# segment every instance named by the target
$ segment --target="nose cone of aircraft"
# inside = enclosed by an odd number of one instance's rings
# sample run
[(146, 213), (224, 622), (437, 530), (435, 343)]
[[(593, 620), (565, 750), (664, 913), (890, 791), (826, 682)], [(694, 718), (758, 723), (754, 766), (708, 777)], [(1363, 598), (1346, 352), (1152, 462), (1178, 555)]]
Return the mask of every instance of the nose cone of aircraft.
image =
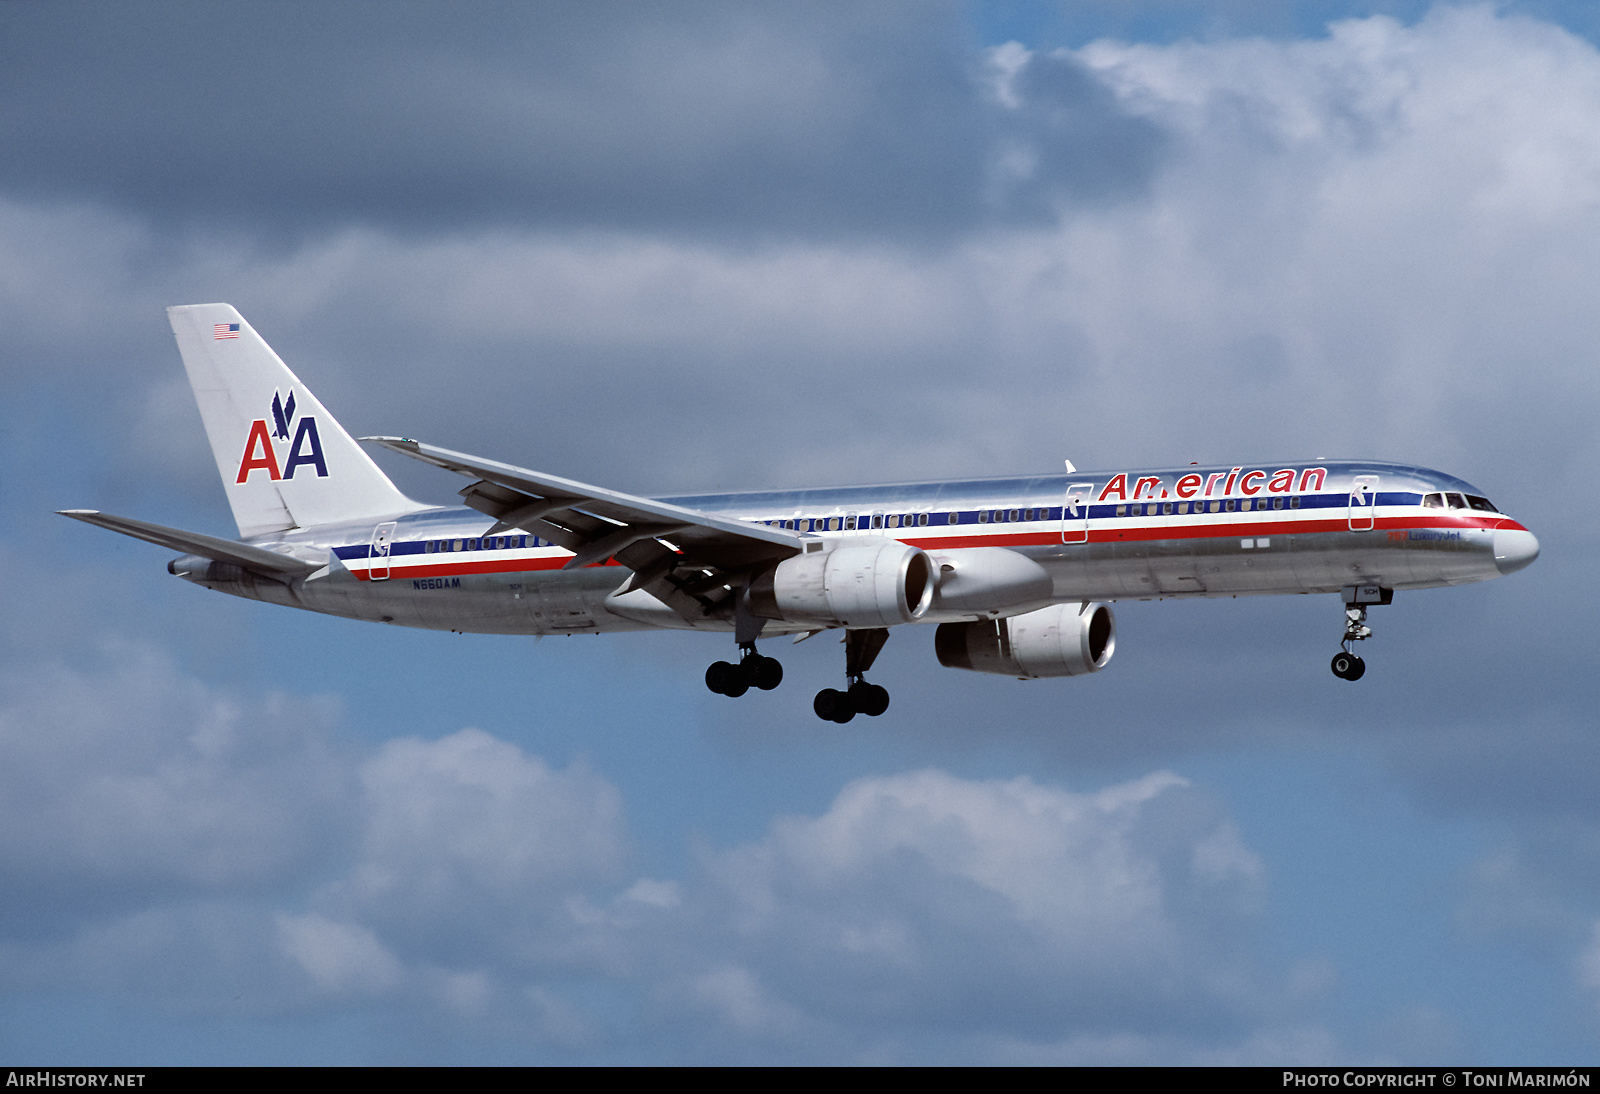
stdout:
[(1529, 531), (1517, 529), (1496, 529), (1493, 535), (1493, 543), (1496, 567), (1502, 575), (1513, 573), (1526, 567), (1538, 557), (1540, 550), (1538, 539)]

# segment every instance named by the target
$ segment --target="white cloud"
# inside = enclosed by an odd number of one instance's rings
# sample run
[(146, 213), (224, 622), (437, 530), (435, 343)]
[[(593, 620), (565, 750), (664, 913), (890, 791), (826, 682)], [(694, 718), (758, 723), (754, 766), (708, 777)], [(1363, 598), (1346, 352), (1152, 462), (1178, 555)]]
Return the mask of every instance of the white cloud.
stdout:
[[(278, 934), (283, 948), (324, 991), (340, 994), (379, 994), (395, 986), (400, 979), (400, 964), (370, 930), (364, 927), (336, 922), (318, 914), (294, 915), (280, 913), (277, 917)], [(450, 1000), (460, 1005), (469, 993), (462, 990), (461, 977), (451, 984)]]
[(340, 830), (339, 799), (348, 774), (326, 735), (332, 712), (323, 705), (273, 693), (245, 699), (205, 688), (156, 652), (113, 641), (107, 644), (103, 669), (70, 669), (57, 663), (12, 665), (0, 692), (0, 867), (30, 877), (46, 891), (87, 879), (137, 891), (175, 885), (209, 892), (282, 878), (304, 869), (320, 857), (319, 843)]
[(361, 766), (361, 834), (357, 859), (347, 881), (332, 886), (322, 899), (376, 925), (400, 948), (422, 959), (446, 953), (445, 963), (586, 961), (590, 941), (570, 903), (583, 894), (618, 881), (628, 851), (621, 799), (615, 787), (580, 765), (554, 772), (539, 758), (479, 730), (466, 729), (435, 741), (407, 738), (389, 741)]
[(1218, 1031), (1254, 1025), (1263, 1000), (1278, 991), (1255, 965), (1252, 941), (1263, 880), (1260, 866), (1215, 807), (1176, 776), (1160, 773), (1092, 794), (1074, 794), (1028, 780), (972, 781), (934, 770), (852, 782), (820, 817), (782, 819), (761, 842), (711, 856), (686, 901), (696, 916), (697, 962), (713, 952), (728, 957), (686, 975), (679, 999), (697, 1000), (736, 1026), (791, 1028), (859, 1047), (947, 1028), (966, 1036), (1019, 1027), (1042, 1042), (1082, 1028), (1142, 1030), (1152, 1025)]

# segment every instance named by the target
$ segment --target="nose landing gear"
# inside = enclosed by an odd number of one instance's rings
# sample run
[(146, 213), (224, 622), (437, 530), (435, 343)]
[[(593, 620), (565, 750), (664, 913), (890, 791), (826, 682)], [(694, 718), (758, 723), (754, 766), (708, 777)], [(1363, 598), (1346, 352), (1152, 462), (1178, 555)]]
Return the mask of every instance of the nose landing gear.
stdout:
[(889, 706), (890, 698), (887, 689), (865, 681), (864, 674), (871, 666), (888, 637), (887, 627), (846, 631), (847, 689), (843, 691), (828, 688), (818, 692), (814, 700), (814, 711), (820, 719), (841, 724), (849, 722), (858, 713), (873, 717), (883, 714)]
[(779, 686), (783, 677), (782, 665), (777, 659), (758, 654), (753, 641), (741, 644), (741, 659), (737, 664), (721, 661), (713, 663), (705, 672), (706, 687), (714, 693), (735, 697), (742, 696), (752, 687), (762, 690), (771, 690)]
[(1361, 586), (1345, 586), (1342, 590), (1345, 607), (1345, 628), (1340, 652), (1333, 657), (1330, 669), (1339, 678), (1354, 682), (1364, 676), (1365, 664), (1360, 656), (1351, 651), (1350, 643), (1371, 638), (1373, 631), (1366, 625), (1368, 605), (1392, 603), (1393, 589), (1374, 585)]

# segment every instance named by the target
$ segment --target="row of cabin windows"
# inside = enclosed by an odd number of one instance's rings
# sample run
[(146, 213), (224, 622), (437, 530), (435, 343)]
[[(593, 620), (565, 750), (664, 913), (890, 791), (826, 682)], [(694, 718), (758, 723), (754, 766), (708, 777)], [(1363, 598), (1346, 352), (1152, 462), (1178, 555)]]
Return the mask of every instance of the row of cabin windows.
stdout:
[[(1116, 516), (1177, 515), (1276, 509), (1301, 508), (1301, 497), (1215, 500), (1210, 502), (1159, 502), (1117, 505)], [(868, 514), (815, 518), (776, 519), (762, 522), (766, 525), (804, 532), (842, 531), (925, 526), (930, 523), (930, 513), (916, 514)], [(1062, 518), (1062, 509), (1047, 507), (1028, 507), (1015, 509), (985, 509), (976, 511), (976, 522), (981, 523), (1032, 522)], [(935, 523), (954, 525), (962, 522), (960, 511), (931, 515)], [(1067, 515), (1075, 517), (1080, 514), (1075, 506)]]
[(1273, 498), (1222, 499), (1209, 502), (1172, 502), (1120, 505), (1116, 509), (1116, 516), (1163, 515), (1187, 515), (1191, 510), (1197, 514), (1208, 512), (1248, 512), (1253, 509), (1263, 511), (1270, 509), (1300, 508), (1301, 498), (1297, 496), (1286, 499), (1280, 496)]
[(815, 518), (778, 519), (762, 522), (767, 525), (796, 531), (809, 532), (894, 528), (926, 526), (930, 523), (930, 513), (907, 514), (868, 514)]
[(1489, 512), (1499, 512), (1487, 498), (1454, 492), (1435, 492), (1423, 496), (1422, 507), (1431, 508), (1468, 509)]
[(458, 539), (434, 540), (427, 541), (425, 545), (425, 553), (433, 553), (524, 548), (552, 546), (549, 541), (526, 535), (496, 536)]

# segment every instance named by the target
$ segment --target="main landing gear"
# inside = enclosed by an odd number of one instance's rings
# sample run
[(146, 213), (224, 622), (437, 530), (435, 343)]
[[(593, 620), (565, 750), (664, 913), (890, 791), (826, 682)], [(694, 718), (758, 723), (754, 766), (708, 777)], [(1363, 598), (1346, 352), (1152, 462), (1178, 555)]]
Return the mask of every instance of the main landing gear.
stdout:
[(758, 654), (753, 641), (740, 644), (741, 658), (737, 664), (719, 660), (706, 670), (705, 681), (708, 689), (715, 693), (733, 697), (743, 696), (751, 687), (769, 691), (779, 686), (783, 677), (782, 665), (777, 659)]
[(1365, 664), (1362, 658), (1350, 650), (1351, 643), (1369, 638), (1373, 632), (1366, 624), (1368, 605), (1392, 603), (1393, 589), (1374, 585), (1363, 586), (1345, 586), (1342, 590), (1345, 607), (1345, 628), (1340, 652), (1333, 657), (1330, 668), (1335, 676), (1352, 682), (1360, 679), (1365, 673)]
[(842, 691), (830, 688), (818, 691), (812, 707), (819, 718), (841, 724), (849, 722), (858, 713), (873, 717), (883, 714), (889, 706), (890, 698), (887, 689), (865, 681), (864, 676), (888, 638), (888, 628), (848, 630), (845, 637), (847, 690)]
[[(865, 681), (864, 676), (887, 640), (888, 628), (848, 630), (845, 635), (847, 688), (843, 691), (830, 688), (818, 692), (813, 703), (814, 710), (821, 719), (842, 724), (851, 721), (857, 713), (877, 717), (887, 710), (891, 699), (886, 688)], [(743, 696), (751, 687), (769, 691), (780, 685), (784, 671), (778, 660), (759, 654), (753, 641), (740, 642), (741, 658), (737, 664), (720, 660), (708, 667), (704, 676), (709, 691), (731, 697)]]

